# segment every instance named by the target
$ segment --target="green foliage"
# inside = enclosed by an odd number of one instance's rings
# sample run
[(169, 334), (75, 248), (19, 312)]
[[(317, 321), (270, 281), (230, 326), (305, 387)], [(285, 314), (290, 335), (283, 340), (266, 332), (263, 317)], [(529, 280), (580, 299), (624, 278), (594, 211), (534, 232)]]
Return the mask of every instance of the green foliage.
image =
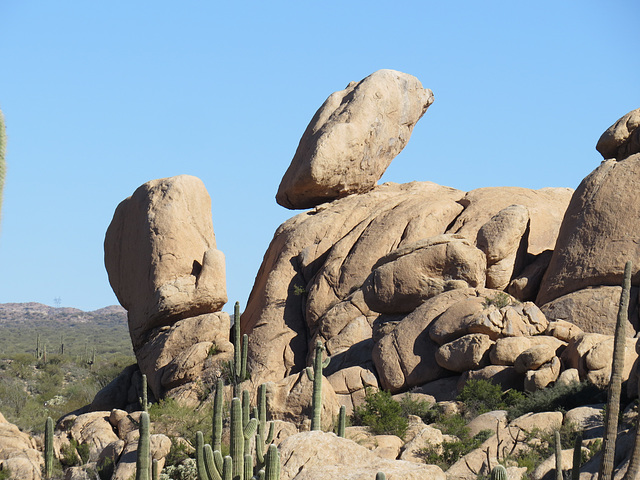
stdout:
[(458, 396), (458, 400), (464, 402), (465, 411), (469, 417), (474, 417), (480, 414), (490, 411), (505, 409), (507, 405), (501, 386), (497, 385), (485, 380), (468, 380), (464, 386), (461, 392)]
[(429, 424), (435, 422), (437, 418), (441, 415), (441, 410), (437, 404), (431, 404), (424, 400), (416, 399), (410, 395), (402, 395), (400, 402), (402, 416), (407, 417), (410, 415), (418, 416), (422, 419), (424, 423)]
[(527, 413), (536, 413), (546, 411), (567, 411), (573, 408), (584, 405), (586, 398), (590, 402), (597, 402), (603, 400), (603, 391), (591, 384), (584, 382), (565, 385), (557, 384), (551, 387), (536, 391), (525, 396), (521, 400), (512, 405), (508, 409), (508, 415), (511, 420)]
[[(460, 436), (456, 435), (459, 440), (449, 441), (444, 441), (440, 446), (429, 444), (424, 448), (418, 451), (418, 455), (424, 459), (425, 463), (437, 465), (445, 471), (466, 454), (477, 448), (494, 433), (489, 430), (482, 431), (473, 437), (469, 436), (469, 429), (465, 426), (461, 428), (459, 422), (455, 422), (456, 427), (455, 430)], [(438, 427), (443, 427), (439, 423)]]
[(498, 292), (493, 297), (489, 298), (486, 297), (483, 303), (484, 307), (494, 306), (499, 309), (512, 304), (512, 298), (508, 294), (503, 292)]
[(7, 468), (3, 468), (5, 469), (0, 469), (0, 480), (9, 480), (13, 478), (9, 469)]
[(397, 436), (403, 438), (408, 426), (408, 421), (402, 414), (402, 408), (399, 402), (393, 400), (390, 392), (380, 390), (374, 393), (367, 392), (364, 405), (356, 408), (352, 417), (352, 422), (356, 425), (365, 425), (370, 427), (373, 434), (388, 434)]
[(193, 438), (194, 432), (201, 431), (207, 432), (211, 430), (211, 425), (212, 407), (210, 403), (205, 403), (199, 408), (194, 410), (192, 407), (181, 405), (172, 398), (166, 398), (149, 406), (149, 413), (151, 420), (154, 425), (154, 432), (165, 434), (170, 438), (181, 437), (189, 439)]

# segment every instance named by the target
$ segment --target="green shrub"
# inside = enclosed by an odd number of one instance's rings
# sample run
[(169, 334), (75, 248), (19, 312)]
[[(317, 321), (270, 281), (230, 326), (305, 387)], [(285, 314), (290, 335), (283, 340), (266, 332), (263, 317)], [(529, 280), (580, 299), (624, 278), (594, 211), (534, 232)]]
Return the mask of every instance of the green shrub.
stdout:
[(401, 411), (402, 417), (407, 417), (410, 415), (414, 415), (420, 417), (426, 424), (433, 423), (441, 415), (441, 410), (437, 404), (431, 404), (424, 400), (415, 399), (410, 395), (403, 395), (400, 402)]
[(508, 416), (510, 420), (517, 418), (527, 413), (536, 413), (546, 411), (560, 411), (564, 412), (576, 407), (585, 405), (589, 403), (606, 402), (606, 393), (595, 386), (586, 382), (574, 383), (567, 385), (555, 385), (523, 396), (521, 400), (508, 407)]
[(374, 393), (367, 393), (364, 405), (356, 408), (352, 417), (353, 424), (369, 426), (373, 434), (385, 434), (394, 435), (403, 438), (408, 426), (408, 421), (402, 414), (402, 408), (400, 403), (393, 400), (390, 392), (380, 390)]
[(490, 430), (483, 430), (473, 437), (469, 437), (469, 430), (465, 426), (466, 430), (457, 429), (464, 435), (457, 440), (451, 441), (445, 441), (439, 446), (430, 444), (418, 451), (418, 455), (428, 464), (436, 465), (444, 470), (448, 469), (461, 458), (468, 453), (476, 449), (494, 433)]

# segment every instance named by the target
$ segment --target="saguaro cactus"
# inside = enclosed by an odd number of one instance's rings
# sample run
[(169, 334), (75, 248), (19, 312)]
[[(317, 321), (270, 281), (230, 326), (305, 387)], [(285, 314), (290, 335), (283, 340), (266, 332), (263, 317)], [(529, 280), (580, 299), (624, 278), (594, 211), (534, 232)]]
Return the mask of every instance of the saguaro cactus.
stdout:
[(230, 443), (230, 451), (233, 462), (233, 474), (232, 476), (234, 480), (243, 480), (244, 476), (244, 454), (245, 440), (252, 437), (256, 433), (258, 421), (254, 418), (248, 421), (247, 425), (243, 425), (243, 419), (242, 404), (240, 399), (236, 397), (232, 399), (231, 408)]
[(265, 464), (265, 459), (269, 446), (273, 440), (274, 434), (274, 422), (268, 422), (269, 426), (267, 435), (266, 406), (266, 384), (262, 384), (258, 387), (257, 406), (254, 410), (254, 418), (258, 418), (258, 424), (255, 447), (256, 451), (256, 474), (259, 474), (260, 470), (264, 468)]
[(504, 466), (500, 465), (498, 465), (492, 469), (490, 476), (491, 480), (507, 480), (507, 472)]
[(280, 480), (280, 470), (281, 466), (279, 453), (277, 447), (273, 444), (269, 446), (269, 448), (266, 457), (265, 476), (265, 480)]
[(574, 444), (573, 459), (572, 472), (571, 476), (572, 480), (579, 480), (580, 476), (580, 468), (582, 456), (582, 433), (577, 433)]
[(242, 342), (241, 338), (240, 306), (238, 301), (236, 302), (234, 308), (233, 340), (234, 352), (234, 359), (232, 369), (232, 374), (234, 389), (234, 396), (238, 396), (239, 392), (239, 385), (248, 378), (247, 369), (248, 341), (248, 336), (246, 335), (242, 336)]
[(329, 365), (330, 359), (328, 356), (323, 362), (322, 356), (323, 357), (322, 353), (324, 349), (322, 343), (319, 339), (316, 343), (315, 352), (315, 356), (313, 368), (307, 366), (306, 371), (308, 377), (313, 383), (313, 387), (312, 408), (313, 412), (311, 426), (311, 430), (320, 430), (321, 428), (322, 391), (322, 383), (323, 369)]
[(148, 406), (147, 383), (147, 378), (146, 374), (142, 374), (141, 383), (141, 397), (139, 397), (139, 401), (142, 411), (147, 412), (148, 412)]
[(605, 431), (603, 439), (603, 455), (599, 473), (598, 480), (611, 480), (614, 464), (614, 457), (620, 407), (620, 400), (626, 341), (626, 324), (628, 320), (628, 310), (630, 293), (632, 262), (628, 261), (625, 266), (622, 290), (616, 324), (611, 378), (609, 386), (607, 407), (605, 419)]
[(562, 449), (560, 433), (557, 429), (554, 433), (555, 461), (555, 476), (556, 480), (563, 480), (562, 465)]
[(338, 431), (337, 435), (340, 437), (345, 437), (346, 420), (346, 406), (342, 405), (340, 408), (339, 418), (338, 423)]
[(45, 424), (44, 450), (45, 472), (45, 478), (47, 479), (51, 478), (53, 470), (54, 449), (53, 445), (53, 441), (54, 427), (52, 418), (48, 417)]
[(223, 425), (222, 411), (223, 407), (224, 382), (222, 379), (218, 379), (215, 392), (214, 399), (212, 424), (212, 438), (213, 450), (221, 450), (221, 446)]
[(136, 480), (150, 480), (150, 422), (148, 412), (141, 412), (139, 432), (140, 433), (137, 452), (136, 471)]

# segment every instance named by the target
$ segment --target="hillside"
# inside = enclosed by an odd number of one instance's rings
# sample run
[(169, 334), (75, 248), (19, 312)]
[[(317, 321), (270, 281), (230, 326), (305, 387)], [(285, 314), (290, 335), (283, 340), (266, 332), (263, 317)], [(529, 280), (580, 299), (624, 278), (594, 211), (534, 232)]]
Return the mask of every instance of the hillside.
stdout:
[(59, 353), (62, 346), (68, 355), (83, 355), (96, 349), (97, 354), (113, 353), (132, 354), (131, 344), (128, 332), (126, 310), (119, 306), (111, 306), (88, 312), (72, 308), (57, 308), (37, 303), (8, 303), (0, 304), (0, 326), (2, 333), (0, 337), (0, 358), (20, 353), (35, 353), (38, 334), (49, 353)]

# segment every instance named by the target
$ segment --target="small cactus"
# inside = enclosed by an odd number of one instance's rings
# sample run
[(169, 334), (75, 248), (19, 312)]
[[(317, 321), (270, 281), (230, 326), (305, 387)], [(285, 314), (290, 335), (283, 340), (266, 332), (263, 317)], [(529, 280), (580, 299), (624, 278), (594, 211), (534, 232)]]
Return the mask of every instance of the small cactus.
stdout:
[(45, 424), (44, 450), (45, 472), (45, 478), (47, 479), (51, 478), (53, 470), (54, 449), (53, 445), (53, 441), (54, 427), (52, 418), (48, 417)]
[(376, 480), (386, 480), (386, 474), (383, 472), (378, 472), (376, 475)]
[(316, 343), (315, 352), (315, 356), (313, 368), (307, 367), (306, 372), (308, 377), (313, 383), (312, 411), (313, 410), (311, 425), (311, 430), (321, 430), (322, 389), (322, 383), (323, 369), (329, 365), (330, 358), (328, 357), (323, 361), (322, 359), (324, 348), (321, 341), (319, 339)]
[(346, 418), (346, 406), (342, 405), (340, 408), (339, 418), (338, 423), (338, 431), (337, 435), (344, 438), (345, 436)]
[(573, 455), (572, 475), (571, 476), (572, 480), (579, 480), (580, 476), (580, 468), (582, 456), (582, 434), (578, 433), (575, 439)]
[(507, 480), (507, 472), (504, 466), (500, 465), (498, 465), (492, 469), (491, 474), (490, 476), (491, 480)]

